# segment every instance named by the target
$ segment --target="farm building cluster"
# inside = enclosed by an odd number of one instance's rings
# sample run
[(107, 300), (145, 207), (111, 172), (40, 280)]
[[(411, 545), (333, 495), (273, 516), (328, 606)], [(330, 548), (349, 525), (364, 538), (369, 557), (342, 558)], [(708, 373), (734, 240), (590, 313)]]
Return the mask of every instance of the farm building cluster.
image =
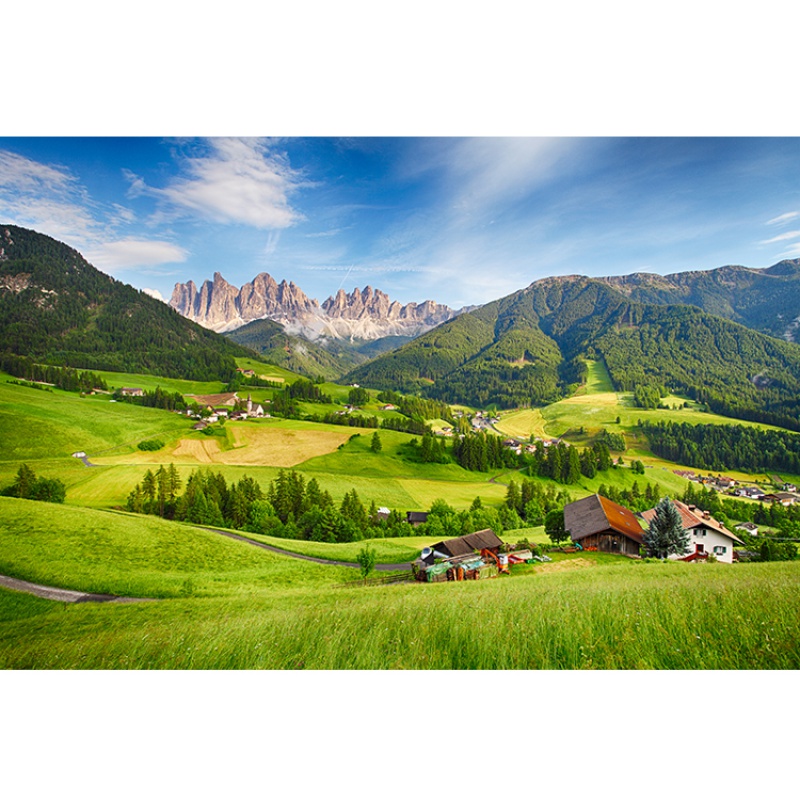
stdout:
[(509, 547), (489, 528), (464, 536), (439, 542), (423, 550), (420, 556), (412, 565), (415, 577), (419, 581), (432, 583), (450, 581), (477, 580), (496, 577), (502, 574), (509, 574), (511, 565), (532, 561), (534, 557), (529, 549), (509, 551)]
[[(501, 540), (491, 528), (456, 538), (442, 541), (424, 549), (412, 566), (415, 579), (430, 583), (449, 581), (476, 580), (509, 574), (513, 565), (551, 560), (546, 556), (535, 555), (530, 549), (516, 549)], [(568, 504), (564, 508), (564, 525), (573, 545), (566, 552), (593, 551), (639, 558), (643, 550), (645, 530), (656, 515), (655, 508), (637, 514), (597, 493)], [(712, 557), (722, 563), (733, 563), (735, 557), (734, 546), (745, 544), (740, 538), (707, 512), (678, 501), (672, 501), (678, 512), (682, 526), (689, 536), (689, 545), (684, 553), (671, 555), (670, 559), (688, 562), (702, 562)]]

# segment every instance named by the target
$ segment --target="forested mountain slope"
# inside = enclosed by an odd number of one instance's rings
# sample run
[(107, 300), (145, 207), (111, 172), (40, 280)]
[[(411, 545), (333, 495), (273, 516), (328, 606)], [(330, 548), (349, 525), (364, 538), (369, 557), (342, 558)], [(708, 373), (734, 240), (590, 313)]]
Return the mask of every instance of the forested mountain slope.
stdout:
[(677, 273), (664, 276), (644, 273), (602, 279), (634, 301), (659, 304), (685, 304), (694, 305), (712, 314), (730, 319), (767, 334), (793, 341), (800, 341), (800, 259), (782, 261), (766, 269), (753, 269), (742, 266), (725, 266), (714, 270)]
[(796, 427), (800, 416), (800, 347), (757, 332), (689, 306), (668, 306), (634, 302), (604, 281), (575, 276), (542, 279), (523, 290), (453, 320), (393, 352), (352, 371), (346, 379), (381, 388), (415, 390), (444, 401), (506, 407), (529, 404), (540, 405), (564, 395), (581, 374), (583, 357), (604, 358), (617, 390), (630, 390), (639, 385), (653, 385), (699, 398), (721, 412)]
[(90, 369), (154, 373), (197, 380), (229, 379), (235, 372), (234, 356), (253, 356), (251, 351), (182, 317), (167, 305), (97, 270), (75, 250), (46, 235), (12, 225), (0, 225), (0, 353), (25, 356), (48, 363)]

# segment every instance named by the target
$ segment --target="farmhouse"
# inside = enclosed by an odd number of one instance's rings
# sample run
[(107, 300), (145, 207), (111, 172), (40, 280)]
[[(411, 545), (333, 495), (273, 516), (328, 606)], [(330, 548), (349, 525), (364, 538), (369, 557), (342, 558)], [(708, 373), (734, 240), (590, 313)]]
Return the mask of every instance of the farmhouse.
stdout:
[(406, 521), (410, 524), (415, 527), (427, 521), (428, 512), (419, 512), (409, 511), (406, 515)]
[(564, 506), (564, 517), (565, 527), (574, 542), (579, 542), (584, 549), (635, 556), (639, 556), (639, 550), (642, 543), (643, 530), (636, 516), (629, 510), (599, 495), (595, 494)]
[[(688, 506), (679, 501), (675, 500), (673, 502), (680, 514), (683, 527), (690, 532), (690, 549), (682, 556), (676, 555), (669, 558), (684, 560), (701, 560), (707, 558), (712, 551), (718, 561), (726, 563), (733, 563), (733, 550), (734, 544), (743, 544), (742, 540), (728, 530), (708, 513), (699, 509), (695, 506)], [(641, 517), (650, 524), (655, 515), (655, 509), (650, 509), (641, 513)]]
[(139, 397), (144, 396), (144, 391), (142, 388), (134, 387), (120, 387), (120, 395), (125, 396)]

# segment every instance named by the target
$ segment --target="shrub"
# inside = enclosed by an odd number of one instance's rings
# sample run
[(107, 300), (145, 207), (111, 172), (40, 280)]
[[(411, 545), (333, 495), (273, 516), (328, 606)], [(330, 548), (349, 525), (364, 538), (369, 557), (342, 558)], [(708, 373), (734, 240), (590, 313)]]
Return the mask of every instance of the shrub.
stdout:
[(165, 443), (161, 440), (157, 439), (152, 439), (139, 442), (137, 448), (142, 451), (155, 451), (159, 450), (163, 448)]

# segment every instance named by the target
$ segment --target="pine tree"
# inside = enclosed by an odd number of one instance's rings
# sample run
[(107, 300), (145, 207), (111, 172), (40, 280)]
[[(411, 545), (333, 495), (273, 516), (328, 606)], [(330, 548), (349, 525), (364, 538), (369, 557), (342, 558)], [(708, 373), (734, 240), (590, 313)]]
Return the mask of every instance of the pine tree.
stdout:
[(643, 537), (643, 542), (649, 556), (664, 559), (671, 555), (683, 555), (687, 551), (690, 541), (690, 533), (684, 529), (679, 511), (669, 497), (665, 497), (655, 508), (655, 515)]
[(375, 431), (372, 437), (371, 443), (370, 447), (372, 452), (377, 453), (381, 452), (382, 448), (382, 444), (380, 436), (378, 432), (379, 431)]

